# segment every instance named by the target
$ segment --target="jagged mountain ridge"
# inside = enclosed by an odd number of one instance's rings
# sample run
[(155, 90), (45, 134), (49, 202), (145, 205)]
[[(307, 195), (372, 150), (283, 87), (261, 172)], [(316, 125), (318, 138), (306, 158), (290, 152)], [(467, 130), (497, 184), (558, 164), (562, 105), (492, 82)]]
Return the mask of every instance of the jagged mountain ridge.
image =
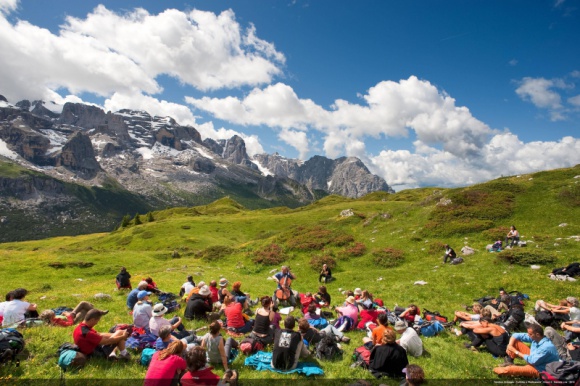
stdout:
[[(259, 155), (252, 159), (248, 156), (243, 139), (237, 136), (224, 140), (203, 139), (194, 127), (179, 125), (173, 118), (152, 116), (144, 111), (123, 110), (113, 113), (91, 105), (70, 103), (60, 106), (50, 102), (24, 100), (13, 105), (1, 96), (0, 101), (0, 157), (8, 158), (27, 169), (59, 181), (82, 185), (90, 189), (114, 185), (116, 190), (124, 190), (129, 201), (142, 200), (135, 207), (156, 209), (176, 206), (204, 204), (228, 194), (249, 207), (285, 205), (293, 207), (306, 204), (319, 197), (332, 193), (355, 197), (377, 190), (390, 190), (385, 181), (372, 175), (360, 160), (344, 158), (332, 161), (324, 157), (317, 157), (305, 162), (277, 157), (276, 161), (296, 165), (296, 173), (283, 173), (273, 161), (265, 162), (267, 155)], [(6, 190), (0, 198), (0, 203), (13, 209), (25, 208), (27, 213), (34, 209), (29, 194), (26, 198), (10, 196)], [(49, 201), (58, 206), (54, 199), (59, 195), (49, 189), (44, 191), (34, 184), (36, 201), (41, 200), (45, 206)]]

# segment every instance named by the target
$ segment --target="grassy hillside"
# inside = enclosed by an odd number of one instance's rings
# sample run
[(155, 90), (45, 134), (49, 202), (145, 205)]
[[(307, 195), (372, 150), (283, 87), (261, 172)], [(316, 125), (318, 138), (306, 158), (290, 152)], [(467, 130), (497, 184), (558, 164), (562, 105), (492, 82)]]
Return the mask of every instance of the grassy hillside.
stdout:
[[(580, 165), (572, 168), (504, 178), (466, 188), (454, 189), (427, 188), (402, 191), (396, 194), (374, 193), (357, 200), (330, 195), (306, 207), (248, 210), (228, 197), (205, 206), (171, 209), (153, 213), (155, 221), (127, 227), (110, 233), (58, 238), (36, 241), (0, 244), (3, 293), (17, 287), (26, 287), (30, 292), (27, 300), (38, 303), (39, 310), (65, 305), (71, 306), (100, 292), (112, 295), (112, 301), (92, 300), (97, 306), (111, 311), (96, 328), (103, 331), (116, 323), (132, 321), (125, 308), (126, 292), (114, 292), (114, 279), (121, 266), (127, 266), (135, 284), (140, 278), (151, 275), (162, 290), (177, 292), (188, 274), (193, 274), (196, 281), (225, 278), (243, 281), (242, 289), (254, 296), (273, 293), (274, 285), (267, 277), (284, 262), (298, 277), (292, 286), (301, 292), (317, 291), (317, 272), (323, 260), (337, 265), (332, 274), (338, 279), (327, 286), (335, 304), (344, 302), (339, 289), (367, 288), (390, 307), (412, 303), (448, 316), (475, 298), (497, 293), (499, 287), (525, 292), (534, 300), (541, 298), (551, 301), (578, 293), (578, 283), (550, 281), (546, 276), (551, 269), (579, 260), (580, 242), (574, 236), (580, 235), (580, 177)], [(423, 339), (427, 355), (409, 360), (424, 367), (428, 378), (445, 379), (497, 379), (490, 369), (502, 361), (485, 352), (474, 353), (464, 349), (462, 339), (445, 333), (439, 337)], [(61, 343), (72, 340), (72, 328), (39, 327), (23, 331), (31, 358), (19, 368), (0, 367), (0, 376), (58, 379), (60, 375), (54, 354)], [(142, 378), (146, 372), (135, 360), (128, 365), (93, 361), (78, 374), (67, 374), (67, 378)], [(329, 379), (373, 378), (366, 371), (349, 369), (352, 350), (361, 343), (363, 333), (349, 333), (353, 343), (346, 346), (343, 361), (321, 363)], [(529, 245), (512, 253), (493, 254), (484, 250), (498, 236), (503, 237), (513, 223)], [(465, 258), (465, 263), (457, 266), (441, 265), (444, 243), (449, 243), (458, 252), (465, 244), (475, 248), (477, 254)], [(305, 379), (300, 377), (258, 372), (243, 368), (243, 356), (234, 363), (242, 379)], [(200, 327), (201, 323), (186, 322), (186, 328)], [(353, 216), (343, 217), (341, 211), (352, 210)], [(542, 266), (538, 271), (529, 268), (534, 262)], [(419, 280), (427, 281), (427, 286), (412, 285)], [(175, 249), (182, 257), (175, 259), (170, 256)], [(529, 312), (533, 306), (531, 301), (525, 308)]]

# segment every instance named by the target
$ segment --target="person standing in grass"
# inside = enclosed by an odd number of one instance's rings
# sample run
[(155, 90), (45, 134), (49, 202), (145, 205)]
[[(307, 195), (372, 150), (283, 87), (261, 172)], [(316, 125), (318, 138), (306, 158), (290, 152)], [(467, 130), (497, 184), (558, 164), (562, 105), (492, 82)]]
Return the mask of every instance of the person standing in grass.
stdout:
[[(493, 371), (500, 376), (508, 376), (532, 378), (540, 378), (540, 372), (545, 370), (547, 364), (551, 362), (559, 361), (559, 357), (557, 349), (549, 339), (545, 337), (543, 329), (540, 325), (534, 324), (529, 324), (527, 328), (527, 333), (514, 333), (511, 337), (506, 351), (508, 355), (505, 358), (505, 362), (498, 367), (494, 368)], [(522, 358), (527, 364), (522, 366), (515, 365), (514, 358)], [(531, 343), (531, 346), (527, 346), (526, 343)]]

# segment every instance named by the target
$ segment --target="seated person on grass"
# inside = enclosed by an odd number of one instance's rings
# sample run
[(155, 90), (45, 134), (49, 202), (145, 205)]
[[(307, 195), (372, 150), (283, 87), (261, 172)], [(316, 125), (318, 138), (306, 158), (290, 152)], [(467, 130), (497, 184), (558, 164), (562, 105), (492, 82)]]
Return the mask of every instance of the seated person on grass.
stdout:
[[(505, 362), (498, 367), (494, 368), (493, 371), (500, 376), (508, 376), (532, 378), (540, 378), (540, 372), (545, 370), (546, 365), (551, 362), (559, 361), (559, 357), (557, 349), (548, 338), (544, 336), (544, 332), (541, 326), (536, 324), (529, 324), (527, 328), (527, 333), (514, 333), (511, 337), (506, 351), (508, 355), (505, 358)], [(522, 366), (515, 365), (514, 358), (521, 358), (527, 363)], [(525, 344), (531, 342), (531, 347)]]
[(2, 325), (2, 327), (15, 327), (25, 325), (27, 319), (38, 317), (37, 308), (36, 304), (23, 301), (28, 293), (27, 289), (19, 288), (11, 292), (11, 296), (12, 300), (6, 302), (4, 306)]
[(465, 347), (474, 351), (484, 343), (488, 350), (492, 355), (498, 357), (506, 357), (506, 351), (509, 341), (509, 335), (505, 329), (498, 325), (493, 323), (490, 317), (482, 317), (479, 322), (479, 326), (470, 323), (460, 324), (468, 330), (467, 335), (472, 342), (465, 343)]
[(519, 231), (517, 231), (516, 227), (512, 225), (510, 228), (510, 230), (507, 235), (505, 240), (506, 246), (507, 247), (513, 247), (513, 246), (518, 244), (520, 238)]
[(91, 356), (107, 358), (117, 360), (116, 350), (120, 351), (120, 356), (122, 359), (129, 360), (131, 356), (124, 347), (129, 334), (128, 330), (118, 330), (114, 333), (100, 333), (93, 329), (99, 322), (103, 314), (100, 310), (93, 309), (88, 311), (83, 322), (76, 327), (73, 332), (74, 343), (78, 346), (80, 351), (88, 357)]
[(280, 330), (276, 331), (272, 354), (272, 360), (271, 364), (273, 368), (280, 370), (292, 370), (296, 368), (301, 354), (308, 355), (307, 349), (303, 354), (304, 346), (302, 336), (294, 330), (296, 322), (294, 316), (288, 315), (284, 321), (284, 328)]
[(455, 323), (458, 321), (477, 321), (479, 320), (481, 316), (481, 312), (483, 308), (481, 304), (479, 303), (473, 303), (472, 307), (473, 313), (473, 314), (461, 311), (456, 311), (454, 316), (453, 323)]
[(401, 335), (397, 343), (406, 350), (407, 354), (417, 357), (421, 356), (423, 352), (423, 344), (421, 339), (417, 333), (413, 328), (407, 326), (405, 322), (401, 321), (397, 321), (394, 326), (394, 331)]
[(231, 357), (232, 349), (238, 349), (238, 342), (231, 337), (228, 337), (224, 344), (224, 339), (220, 333), (221, 327), (221, 322), (215, 321), (210, 324), (208, 333), (201, 338), (201, 347), (207, 350), (207, 359), (210, 364), (222, 364), (226, 372), (228, 369), (228, 359)]
[(132, 312), (136, 303), (138, 302), (138, 295), (140, 291), (144, 291), (147, 290), (148, 284), (148, 283), (144, 281), (140, 281), (142, 282), (139, 282), (137, 288), (131, 290), (127, 297), (127, 302), (126, 302), (128, 309)]
[(369, 370), (374, 377), (379, 378), (384, 376), (396, 378), (403, 378), (403, 370), (408, 364), (407, 353), (403, 347), (396, 342), (396, 333), (390, 330), (385, 332), (381, 343), (373, 347), (370, 354)]
[(178, 380), (187, 367), (186, 361), (183, 359), (182, 354), (185, 350), (186, 346), (182, 341), (174, 341), (166, 348), (153, 354), (151, 361), (144, 379), (144, 386), (154, 386), (171, 385), (174, 380)]
[(182, 377), (179, 382), (181, 386), (212, 385), (223, 386), (228, 384), (232, 385), (236, 384), (237, 376), (237, 372), (234, 370), (227, 371), (221, 379), (217, 374), (213, 373), (213, 367), (207, 366), (206, 350), (201, 347), (195, 347), (186, 351), (187, 372)]
[(337, 342), (349, 343), (350, 339), (337, 329), (331, 325), (329, 325), (319, 331), (314, 327), (309, 324), (308, 320), (304, 318), (299, 320), (299, 331), (304, 341), (307, 342), (309, 347), (314, 347), (321, 341), (324, 336), (330, 336), (334, 337)]
[(159, 329), (159, 336), (155, 342), (155, 349), (159, 351), (168, 348), (169, 344), (175, 341), (180, 340), (190, 348), (199, 344), (200, 340), (197, 336), (193, 334), (189, 336), (182, 339), (179, 339), (172, 335), (172, 328), (169, 324), (164, 326)]
[(159, 336), (159, 331), (161, 327), (166, 326), (171, 326), (173, 332), (172, 333), (176, 338), (181, 339), (185, 338), (191, 335), (185, 328), (180, 317), (176, 316), (170, 320), (165, 319), (163, 316), (169, 310), (161, 303), (157, 303), (153, 308), (152, 316), (154, 316), (150, 319), (149, 326), (150, 331), (154, 336)]
[(382, 313), (378, 315), (378, 320), (379, 326), (367, 326), (372, 332), (369, 333), (370, 337), (364, 337), (363, 340), (365, 347), (370, 350), (374, 346), (378, 344), (382, 341), (383, 336), (386, 331), (389, 330), (393, 331), (392, 327), (389, 326), (388, 318), (386, 313)]
[(331, 270), (327, 265), (328, 264), (323, 264), (322, 268), (320, 272), (319, 278), (319, 282), (329, 283), (332, 279), (332, 275)]

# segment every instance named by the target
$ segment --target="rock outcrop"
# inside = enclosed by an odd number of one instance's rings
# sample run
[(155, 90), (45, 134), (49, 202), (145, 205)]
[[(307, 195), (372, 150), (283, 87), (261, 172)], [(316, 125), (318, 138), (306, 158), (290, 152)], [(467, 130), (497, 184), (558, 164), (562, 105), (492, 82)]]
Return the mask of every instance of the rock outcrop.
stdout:
[(84, 179), (90, 179), (96, 176), (97, 172), (101, 170), (101, 168), (95, 157), (91, 141), (89, 137), (78, 131), (67, 141), (60, 152), (55, 158), (55, 166), (63, 166), (75, 172)]

